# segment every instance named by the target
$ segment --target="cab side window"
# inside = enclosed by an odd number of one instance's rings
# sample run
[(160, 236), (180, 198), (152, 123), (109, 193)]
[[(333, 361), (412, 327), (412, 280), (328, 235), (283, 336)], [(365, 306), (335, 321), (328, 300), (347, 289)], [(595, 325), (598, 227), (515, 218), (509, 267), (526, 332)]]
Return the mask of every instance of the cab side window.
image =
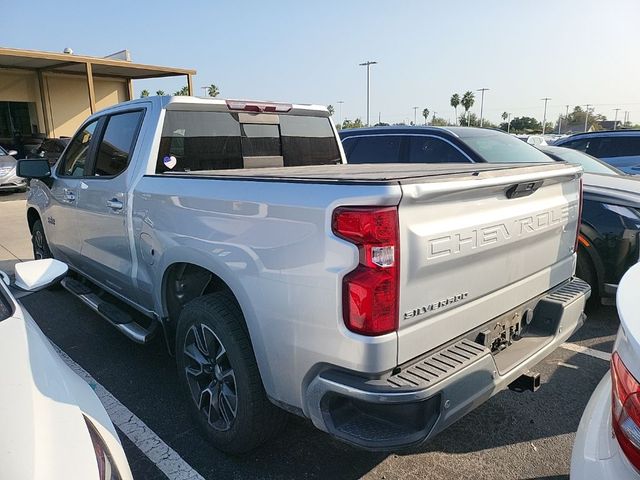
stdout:
[(134, 145), (142, 118), (143, 111), (134, 111), (120, 114), (115, 114), (108, 117), (102, 138), (98, 146), (94, 171), (94, 176), (114, 176), (118, 175), (126, 169), (130, 160)]
[(93, 135), (99, 120), (94, 120), (83, 127), (73, 138), (61, 162), (59, 173), (62, 176), (81, 177), (85, 176), (85, 168)]

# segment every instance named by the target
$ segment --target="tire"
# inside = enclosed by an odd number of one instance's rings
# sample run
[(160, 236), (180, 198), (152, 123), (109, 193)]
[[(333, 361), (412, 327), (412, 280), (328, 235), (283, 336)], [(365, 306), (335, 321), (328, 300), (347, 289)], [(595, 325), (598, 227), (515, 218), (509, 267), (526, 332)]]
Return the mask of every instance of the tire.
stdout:
[(576, 271), (576, 276), (588, 283), (591, 287), (591, 295), (587, 303), (587, 308), (594, 311), (600, 304), (599, 286), (595, 269), (586, 251), (581, 248), (578, 252)]
[(31, 238), (33, 249), (34, 259), (54, 258), (49, 248), (44, 230), (43, 225), (40, 219), (37, 219), (32, 228), (32, 238)]
[(266, 396), (250, 341), (243, 327), (242, 313), (234, 299), (224, 292), (217, 292), (194, 299), (184, 307), (179, 317), (176, 339), (176, 353), (179, 382), (186, 395), (190, 413), (196, 424), (216, 448), (228, 453), (236, 454), (250, 451), (279, 433), (286, 423), (286, 413), (271, 403)]

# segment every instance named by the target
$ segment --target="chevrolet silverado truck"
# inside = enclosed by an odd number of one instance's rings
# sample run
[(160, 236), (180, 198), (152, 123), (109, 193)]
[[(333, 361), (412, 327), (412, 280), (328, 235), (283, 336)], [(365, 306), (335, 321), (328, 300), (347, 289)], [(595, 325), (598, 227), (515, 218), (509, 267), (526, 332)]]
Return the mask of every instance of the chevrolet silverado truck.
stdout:
[(179, 379), (194, 420), (218, 449), (233, 453), (251, 450), (279, 431), (288, 411), (310, 419), (316, 427), (348, 443), (372, 450), (397, 449), (426, 441), (502, 389), (535, 389), (541, 380), (529, 370), (562, 343), (582, 324), (590, 286), (573, 276), (581, 200), (581, 168), (564, 163), (532, 164), (346, 165), (336, 131), (324, 106), (174, 97), (153, 97), (120, 104), (95, 114), (82, 125), (52, 170), (46, 160), (20, 161), (19, 175), (31, 179), (26, 212), (36, 258), (54, 257), (67, 263), (75, 274), (62, 281), (67, 289), (135, 342), (145, 343), (160, 330), (176, 359)]

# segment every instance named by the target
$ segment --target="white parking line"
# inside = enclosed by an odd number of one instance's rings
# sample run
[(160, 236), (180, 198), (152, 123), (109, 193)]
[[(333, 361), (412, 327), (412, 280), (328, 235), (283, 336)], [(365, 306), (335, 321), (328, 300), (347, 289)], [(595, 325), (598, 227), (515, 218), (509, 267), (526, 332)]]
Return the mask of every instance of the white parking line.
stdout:
[(611, 354), (572, 343), (565, 343), (561, 345), (562, 348), (573, 351), (579, 353), (585, 354), (608, 362), (611, 358)]
[(57, 352), (67, 365), (93, 388), (106, 410), (114, 425), (118, 427), (155, 465), (159, 469), (171, 480), (204, 480), (204, 478), (185, 461), (140, 419), (118, 400), (105, 388), (100, 384), (86, 371), (57, 346), (53, 344)]

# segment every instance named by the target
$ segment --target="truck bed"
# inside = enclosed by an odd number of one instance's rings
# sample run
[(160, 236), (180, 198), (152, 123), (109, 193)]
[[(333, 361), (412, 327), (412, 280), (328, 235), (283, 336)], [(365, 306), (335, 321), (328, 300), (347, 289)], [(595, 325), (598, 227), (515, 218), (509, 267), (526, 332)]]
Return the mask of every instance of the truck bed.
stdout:
[(566, 170), (568, 165), (560, 162), (551, 162), (547, 164), (527, 164), (521, 163), (505, 164), (369, 164), (349, 165), (345, 164), (296, 167), (259, 168), (247, 169), (211, 170), (192, 172), (180, 172), (162, 173), (163, 177), (188, 177), (269, 181), (274, 181), (351, 184), (355, 183), (376, 184), (408, 184), (420, 182), (458, 180), (462, 177), (473, 176), (480, 178), (496, 178), (511, 175), (515, 173), (526, 175), (536, 172), (545, 172), (545, 177), (554, 176), (548, 172)]

